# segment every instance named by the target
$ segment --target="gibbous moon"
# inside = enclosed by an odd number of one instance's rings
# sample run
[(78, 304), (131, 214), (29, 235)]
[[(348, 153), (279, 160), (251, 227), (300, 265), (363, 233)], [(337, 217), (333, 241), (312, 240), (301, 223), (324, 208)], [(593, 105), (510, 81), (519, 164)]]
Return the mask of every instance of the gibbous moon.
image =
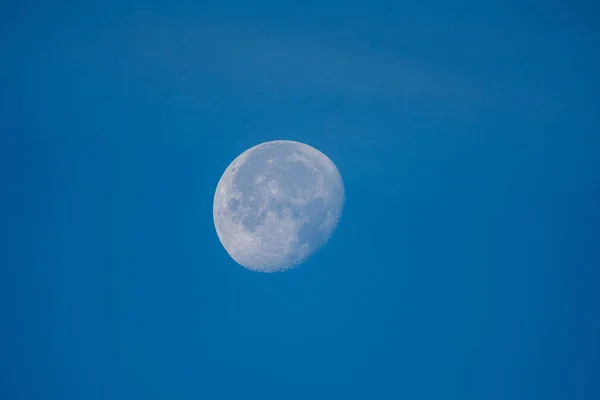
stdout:
[(247, 269), (260, 272), (275, 272), (297, 267), (328, 242), (339, 222), (345, 198), (344, 185), (340, 174), (334, 163), (325, 155), (313, 147), (298, 142), (281, 140), (262, 143), (243, 152), (226, 169), (217, 185), (213, 206), (213, 219), (218, 236), (225, 249), (234, 260)]

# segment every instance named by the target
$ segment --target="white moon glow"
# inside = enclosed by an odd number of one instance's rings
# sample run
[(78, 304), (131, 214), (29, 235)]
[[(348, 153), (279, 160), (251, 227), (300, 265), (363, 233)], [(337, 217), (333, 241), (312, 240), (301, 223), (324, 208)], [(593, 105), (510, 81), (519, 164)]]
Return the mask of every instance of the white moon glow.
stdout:
[(220, 241), (228, 253), (237, 263), (250, 270), (262, 272), (276, 272), (292, 268), (302, 263), (329, 240), (340, 220), (345, 197), (343, 182), (338, 169), (328, 157), (316, 149), (303, 143), (282, 140), (262, 143), (245, 151), (230, 164), (221, 177), (214, 196), (213, 211), (214, 224)]

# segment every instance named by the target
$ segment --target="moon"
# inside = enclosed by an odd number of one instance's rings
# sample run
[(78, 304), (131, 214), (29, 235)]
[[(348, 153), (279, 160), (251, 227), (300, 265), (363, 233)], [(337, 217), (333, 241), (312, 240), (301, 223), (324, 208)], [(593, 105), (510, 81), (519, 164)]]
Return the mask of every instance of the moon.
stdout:
[(214, 225), (220, 241), (227, 252), (237, 263), (249, 270), (268, 273), (288, 270), (301, 264), (328, 242), (339, 223), (345, 199), (345, 192), (342, 178), (335, 164), (324, 154), (311, 146), (296, 141), (278, 140), (263, 143), (248, 149), (232, 161), (219, 180), (214, 197), (213, 210)]

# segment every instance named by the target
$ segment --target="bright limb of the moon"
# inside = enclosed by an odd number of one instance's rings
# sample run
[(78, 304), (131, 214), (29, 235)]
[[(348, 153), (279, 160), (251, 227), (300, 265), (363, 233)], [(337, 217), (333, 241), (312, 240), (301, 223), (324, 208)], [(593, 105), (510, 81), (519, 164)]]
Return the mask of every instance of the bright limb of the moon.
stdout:
[(327, 156), (311, 146), (298, 142), (281, 140), (262, 143), (243, 152), (227, 168), (218, 183), (214, 198), (213, 209), (214, 224), (220, 241), (228, 253), (237, 263), (250, 270), (262, 272), (275, 272), (295, 267), (304, 261), (328, 241), (339, 223), (345, 198), (344, 185), (337, 167)]

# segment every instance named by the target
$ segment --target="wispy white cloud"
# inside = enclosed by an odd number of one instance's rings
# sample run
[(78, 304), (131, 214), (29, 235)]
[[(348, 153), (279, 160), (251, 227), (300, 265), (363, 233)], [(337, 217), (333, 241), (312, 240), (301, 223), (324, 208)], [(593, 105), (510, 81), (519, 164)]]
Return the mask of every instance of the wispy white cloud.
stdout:
[(155, 15), (142, 15), (136, 20), (135, 29), (129, 32), (135, 51), (144, 53), (149, 60), (189, 79), (205, 79), (202, 74), (243, 87), (258, 88), (263, 91), (282, 93), (287, 96), (306, 95), (341, 97), (347, 100), (386, 101), (392, 100), (404, 102), (446, 104), (451, 107), (467, 108), (496, 107), (533, 113), (547, 112), (555, 99), (549, 98), (548, 94), (513, 85), (501, 85), (482, 80), (412, 57), (387, 54), (318, 34), (283, 34), (256, 26), (212, 19), (190, 19), (184, 22), (166, 19)]
[[(98, 22), (90, 25), (75, 21), (67, 22), (53, 33), (54, 38), (46, 38), (46, 48), (38, 44), (37, 57), (47, 59), (49, 53), (62, 52), (63, 63), (72, 69), (66, 72), (75, 79), (80, 71), (88, 71), (84, 77), (95, 73), (118, 72), (133, 85), (140, 79), (157, 87), (161, 85), (199, 91), (206, 82), (217, 81), (230, 90), (235, 87), (286, 98), (311, 96), (317, 98), (342, 99), (353, 102), (396, 102), (426, 107), (432, 104), (465, 111), (490, 107), (544, 114), (552, 104), (552, 100), (543, 93), (536, 93), (527, 89), (492, 84), (413, 56), (406, 56), (373, 50), (363, 45), (333, 38), (325, 32), (308, 32), (298, 29), (292, 33), (263, 28), (257, 24), (221, 18), (208, 17), (170, 18), (161, 14), (143, 13)], [(29, 67), (35, 69), (37, 63), (35, 55), (29, 61)]]

